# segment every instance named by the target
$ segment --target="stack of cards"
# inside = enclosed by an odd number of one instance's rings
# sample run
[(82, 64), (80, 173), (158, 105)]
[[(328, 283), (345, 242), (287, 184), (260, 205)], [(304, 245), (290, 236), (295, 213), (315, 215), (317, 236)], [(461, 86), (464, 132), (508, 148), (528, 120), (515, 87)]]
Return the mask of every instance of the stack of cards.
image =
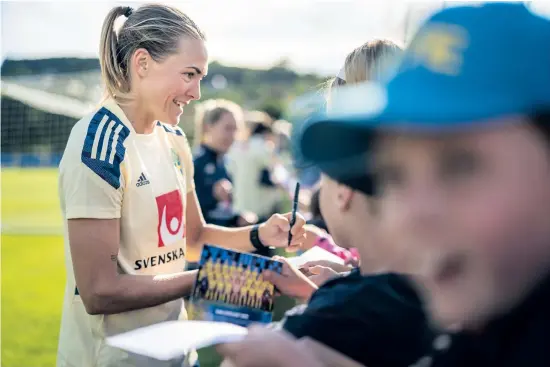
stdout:
[(260, 256), (238, 252), (209, 245), (205, 245), (202, 251), (196, 283), (188, 307), (190, 318), (196, 320), (227, 322), (247, 327), (251, 323), (268, 323), (272, 321), (272, 314), (274, 298), (274, 285), (262, 279), (262, 271), (269, 270), (281, 273), (282, 269), (282, 263)]

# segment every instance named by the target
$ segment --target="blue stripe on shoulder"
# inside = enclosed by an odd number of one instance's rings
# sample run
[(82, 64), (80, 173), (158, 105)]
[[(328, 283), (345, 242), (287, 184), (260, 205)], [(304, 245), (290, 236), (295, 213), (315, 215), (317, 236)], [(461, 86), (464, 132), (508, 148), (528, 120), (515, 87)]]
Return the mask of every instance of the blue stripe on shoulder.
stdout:
[(166, 124), (162, 123), (159, 121), (157, 121), (157, 126), (161, 126), (166, 132), (178, 135), (179, 136), (183, 136), (182, 130), (178, 128), (174, 128)]
[(129, 135), (130, 131), (114, 113), (103, 107), (93, 116), (89, 124), (81, 156), (82, 162), (95, 173), (117, 190), (120, 186), (120, 166), (124, 158), (126, 150), (124, 146), (124, 142)]

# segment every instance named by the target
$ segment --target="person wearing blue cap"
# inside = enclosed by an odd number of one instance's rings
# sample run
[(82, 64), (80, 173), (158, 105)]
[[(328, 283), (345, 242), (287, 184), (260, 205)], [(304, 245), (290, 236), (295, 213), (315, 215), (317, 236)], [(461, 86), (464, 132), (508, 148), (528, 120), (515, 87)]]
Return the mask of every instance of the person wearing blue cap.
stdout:
[[(367, 172), (374, 178), (372, 193), (379, 196), (379, 210), (388, 243), (397, 244), (393, 250), (406, 259), (401, 270), (410, 274), (424, 301), (433, 326), (442, 331), (414, 366), (528, 365), (533, 366), (550, 366), (547, 340), (550, 335), (550, 131), (550, 50), (550, 21), (533, 13), (522, 4), (493, 3), (477, 6), (452, 7), (435, 14), (421, 27), (408, 48), (397, 72), (385, 86), (366, 86), (338, 95), (330, 112), (310, 118), (301, 131), (301, 154), (336, 179), (351, 179)], [(227, 353), (236, 366), (291, 366), (300, 364), (280, 364), (281, 360), (260, 358), (271, 350), (284, 347), (287, 356), (297, 352), (292, 338), (254, 332), (248, 339), (230, 347)]]
[[(494, 4), (451, 8), (434, 15), (423, 25), (407, 50), (396, 75), (383, 87), (367, 86), (353, 93), (356, 104), (349, 108), (342, 102), (335, 112), (312, 118), (303, 129), (301, 147), (303, 156), (325, 168), (334, 177), (352, 177), (357, 174), (357, 163), (370, 168), (374, 179), (373, 192), (379, 196), (381, 217), (387, 222), (389, 243), (401, 244), (395, 250), (409, 259), (401, 271), (411, 273), (435, 325), (456, 334), (456, 341), (447, 354), (435, 349), (423, 357), (425, 361), (452, 360), (457, 365), (532, 365), (550, 365), (550, 358), (544, 345), (550, 329), (550, 156), (550, 48), (544, 46), (550, 41), (550, 21), (533, 13), (522, 4)], [(311, 144), (326, 146), (322, 142), (330, 137), (338, 142), (321, 152)], [(449, 348), (451, 337), (442, 349)], [(363, 101), (364, 111), (357, 103)]]

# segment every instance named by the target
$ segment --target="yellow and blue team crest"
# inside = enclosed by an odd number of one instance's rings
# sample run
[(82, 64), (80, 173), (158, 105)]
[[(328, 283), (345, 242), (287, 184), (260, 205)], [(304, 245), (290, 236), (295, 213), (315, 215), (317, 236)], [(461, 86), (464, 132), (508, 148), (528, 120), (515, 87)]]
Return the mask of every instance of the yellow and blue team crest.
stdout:
[(174, 165), (183, 175), (183, 169), (181, 164), (181, 160), (178, 153), (173, 149), (171, 149), (171, 152)]
[(434, 22), (425, 26), (419, 33), (409, 48), (410, 55), (414, 64), (421, 64), (425, 67), (433, 72), (454, 76), (459, 75), (463, 61), (463, 54), (469, 44), (468, 35), (465, 29), (457, 25), (445, 23)]

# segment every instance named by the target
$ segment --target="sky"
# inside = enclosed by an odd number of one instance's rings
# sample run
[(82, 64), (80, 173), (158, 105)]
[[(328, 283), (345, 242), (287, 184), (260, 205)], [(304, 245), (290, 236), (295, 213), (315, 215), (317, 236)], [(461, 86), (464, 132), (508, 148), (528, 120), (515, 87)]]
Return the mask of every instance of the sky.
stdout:
[[(300, 71), (328, 74), (337, 73), (347, 53), (364, 42), (376, 38), (388, 38), (402, 43), (404, 36), (404, 20), (410, 5), (403, 1), (363, 0), (189, 0), (176, 2), (162, 2), (174, 5), (186, 12), (207, 34), (210, 59), (230, 65), (260, 68), (267, 67), (283, 59), (289, 60), (292, 67)], [(1, 58), (40, 58), (66, 56), (87, 57), (97, 57), (100, 32), (104, 17), (113, 6), (122, 5), (139, 6), (140, 2), (100, 1), (1, 1)], [(430, 10), (441, 6), (440, 0), (415, 4), (411, 17), (425, 14)]]
[[(385, 38), (404, 43), (406, 24), (413, 31), (422, 19), (436, 9), (466, 1), (417, 0), (185, 0), (181, 1), (161, 1), (175, 6), (187, 13), (207, 34), (210, 59), (230, 65), (258, 68), (268, 67), (283, 59), (289, 60), (292, 67), (299, 71), (320, 73), (330, 75), (338, 72), (345, 57), (351, 50), (369, 40), (377, 38)], [(100, 32), (104, 17), (113, 6), (124, 5), (138, 7), (141, 2), (68, 0), (62, 1), (10, 1), (0, 0), (1, 38), (0, 46), (2, 61), (6, 58), (41, 58), (65, 56), (88, 57), (97, 57)], [(550, 0), (537, 0), (536, 4), (550, 15)], [(147, 2), (161, 2), (154, 0)]]

